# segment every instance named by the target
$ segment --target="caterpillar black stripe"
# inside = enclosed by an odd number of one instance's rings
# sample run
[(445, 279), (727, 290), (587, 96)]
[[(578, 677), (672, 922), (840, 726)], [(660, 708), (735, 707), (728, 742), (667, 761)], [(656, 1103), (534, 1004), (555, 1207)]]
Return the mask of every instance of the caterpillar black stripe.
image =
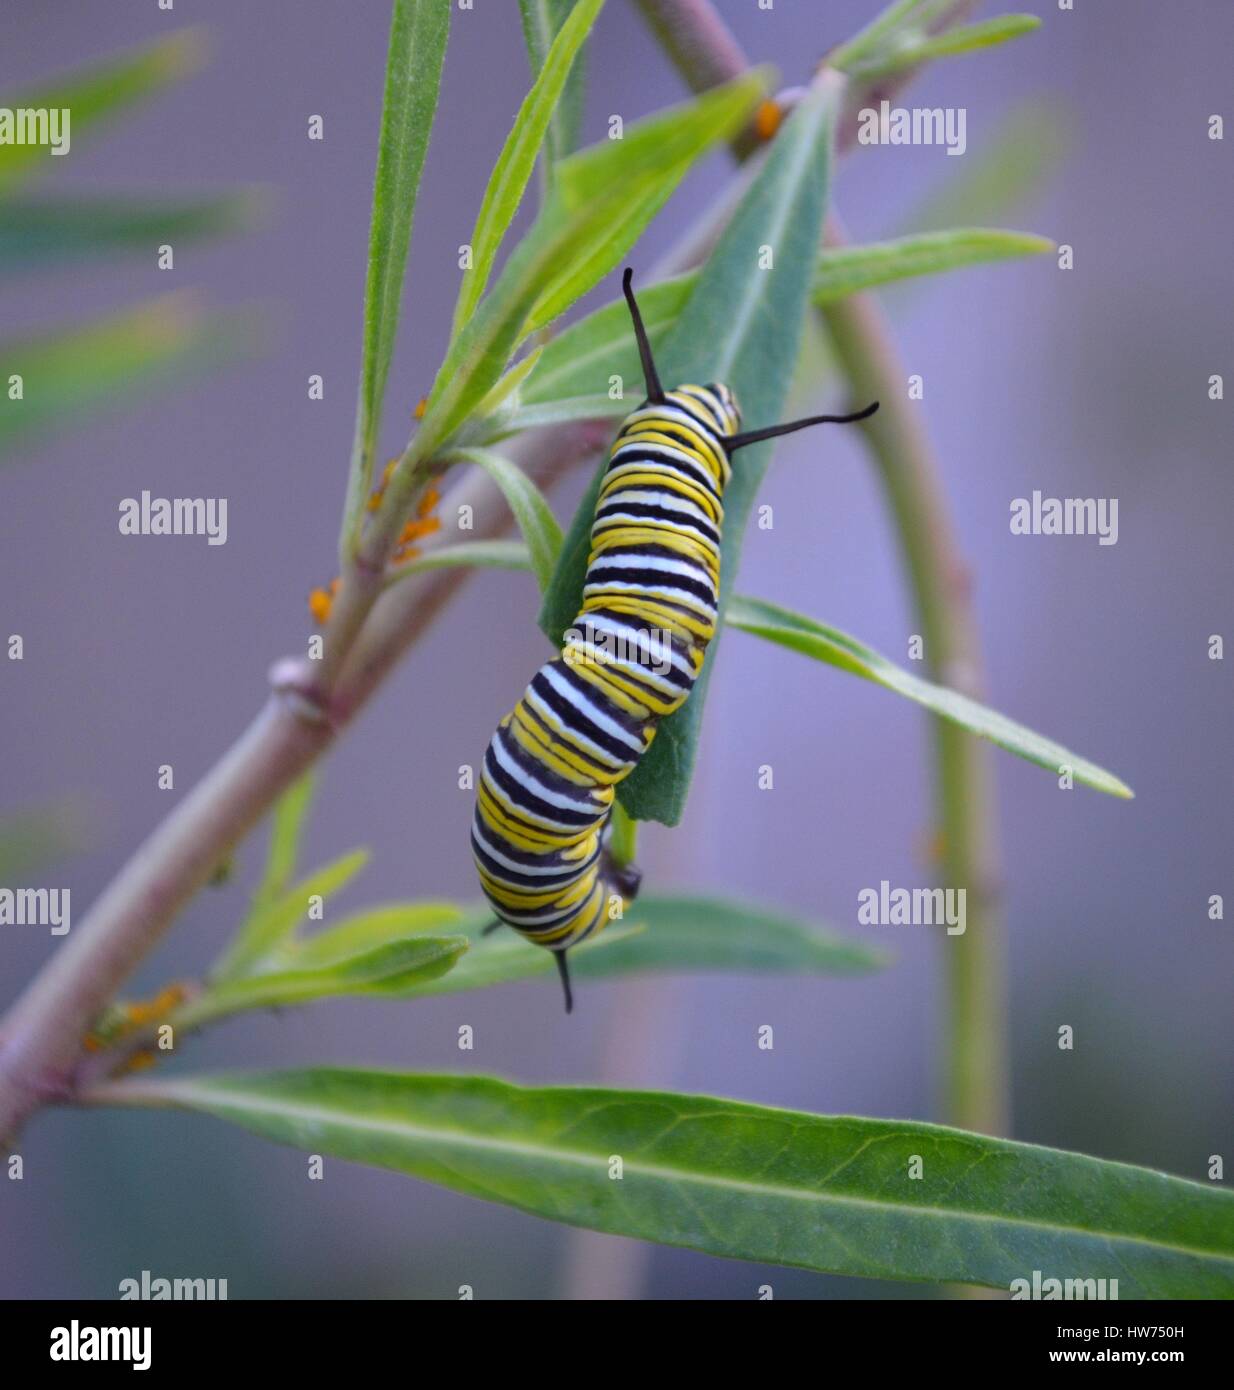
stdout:
[(622, 280), (642, 361), (647, 398), (624, 422), (612, 446), (597, 503), (582, 605), (559, 656), (538, 671), (514, 710), (502, 720), (487, 749), (479, 784), (471, 840), (483, 889), (501, 922), (555, 953), (569, 1011), (573, 1007), (565, 953), (607, 925), (612, 899), (632, 900), (641, 877), (633, 866), (616, 867), (606, 853), (605, 837), (616, 788), (651, 745), (660, 720), (684, 705), (702, 668), (717, 623), (723, 504), (736, 449), (818, 423), (861, 421), (879, 408), (877, 402), (855, 415), (818, 416), (740, 434), (741, 414), (734, 393), (724, 384), (686, 385), (665, 392), (660, 383), (627, 270)]

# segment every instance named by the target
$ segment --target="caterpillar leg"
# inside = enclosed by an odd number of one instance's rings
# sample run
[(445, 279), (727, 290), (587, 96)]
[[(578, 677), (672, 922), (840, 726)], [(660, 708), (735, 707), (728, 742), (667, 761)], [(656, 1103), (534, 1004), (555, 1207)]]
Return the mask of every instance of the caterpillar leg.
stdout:
[(496, 918), (482, 929), (481, 935), (485, 937), (489, 936), (504, 924), (500, 918)]
[(568, 1015), (572, 1012), (573, 1004), (571, 985), (565, 950), (553, 952), (564, 993), (565, 1010)]

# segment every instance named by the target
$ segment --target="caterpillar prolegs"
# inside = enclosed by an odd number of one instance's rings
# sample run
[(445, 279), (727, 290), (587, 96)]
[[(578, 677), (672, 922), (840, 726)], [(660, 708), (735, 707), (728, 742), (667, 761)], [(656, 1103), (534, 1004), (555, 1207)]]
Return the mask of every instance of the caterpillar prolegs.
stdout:
[(706, 650), (715, 633), (720, 578), (723, 495), (732, 473), (732, 454), (747, 445), (819, 423), (860, 421), (877, 410), (877, 402), (855, 415), (818, 416), (740, 434), (741, 412), (732, 390), (720, 383), (662, 389), (627, 270), (622, 279), (645, 376), (646, 399), (623, 423), (613, 444), (597, 501), (582, 606), (559, 655), (539, 669), (514, 710), (501, 721), (488, 746), (479, 782), (472, 834), (473, 852), (484, 892), (501, 922), (555, 953), (569, 1013), (572, 1006), (566, 951), (602, 930), (610, 919), (611, 899), (632, 900), (641, 877), (633, 866), (615, 867), (604, 846), (616, 788), (650, 747), (660, 721), (683, 706), (703, 667)]

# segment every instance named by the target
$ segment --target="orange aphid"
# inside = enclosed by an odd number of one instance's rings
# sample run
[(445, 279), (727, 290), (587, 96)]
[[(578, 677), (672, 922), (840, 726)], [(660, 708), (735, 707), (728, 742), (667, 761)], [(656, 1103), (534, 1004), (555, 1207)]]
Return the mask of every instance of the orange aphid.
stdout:
[(397, 459), (390, 459), (384, 469), (379, 483), (376, 489), (370, 496), (367, 503), (367, 508), (370, 512), (375, 510), (380, 506), (394, 470), (397, 464)]
[(428, 397), (422, 397), (418, 402), (414, 409), (413, 415), (416, 420), (421, 420), (424, 416), (426, 412), (428, 404)]
[(400, 534), (398, 544), (403, 545), (409, 542), (437, 532), (441, 524), (439, 518), (429, 516), (412, 519), (407, 522)]
[(440, 492), (434, 487), (430, 486), (422, 496), (417, 506), (417, 515), (422, 518), (426, 517), (436, 508), (440, 501)]
[(142, 1050), (133, 1054), (125, 1065), (125, 1071), (137, 1071), (151, 1068), (155, 1063), (156, 1057), (153, 1051), (147, 1050)]
[(782, 109), (774, 99), (766, 99), (761, 102), (756, 110), (753, 123), (755, 132), (760, 140), (766, 141), (771, 139), (780, 127), (783, 117)]
[(308, 597), (308, 605), (311, 616), (318, 625), (324, 625), (328, 618), (332, 605), (332, 596), (323, 588), (313, 588)]

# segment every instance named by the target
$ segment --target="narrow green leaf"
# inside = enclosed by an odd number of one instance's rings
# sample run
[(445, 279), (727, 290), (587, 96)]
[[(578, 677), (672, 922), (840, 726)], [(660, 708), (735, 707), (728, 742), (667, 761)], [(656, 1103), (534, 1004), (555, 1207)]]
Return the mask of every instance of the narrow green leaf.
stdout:
[(562, 215), (559, 205), (546, 210), (508, 258), (497, 281), (452, 343), (437, 376), (424, 417), (406, 453), (405, 475), (414, 476), (414, 465), (429, 458), (479, 406), (501, 377), (523, 333), (529, 312), (544, 289), (558, 274), (562, 263), (589, 258), (595, 243), (608, 237), (614, 205), (621, 193), (616, 188), (607, 196), (569, 215)]
[(0, 379), (7, 384), (14, 375), (22, 379), (22, 398), (14, 401), (8, 389), (0, 399), (0, 455), (40, 432), (71, 423), (76, 415), (129, 394), (145, 393), (194, 371), (212, 366), (248, 346), (252, 339), (252, 321), (245, 315), (217, 315), (205, 313), (190, 294), (180, 293), (155, 299), (88, 324), (45, 335), (0, 343)]
[(471, 239), (472, 265), (462, 279), (454, 316), (452, 333), (455, 337), (472, 315), (483, 294), (497, 251), (519, 206), (574, 60), (595, 21), (605, 0), (578, 0), (556, 35), (494, 167), (485, 192)]
[(351, 544), (369, 490), (387, 380), (399, 322), (404, 276), (420, 180), (429, 143), (437, 103), (452, 6), (433, 0), (395, 0), (390, 30), (381, 127), (373, 199), (366, 280), (362, 361), (356, 424), (343, 527), (343, 550)]
[[(564, 88), (551, 117), (546, 137), (542, 163), (546, 189), (551, 189), (554, 166), (577, 147), (580, 137), (584, 102), (587, 47), (585, 43), (574, 59)], [(552, 44), (573, 7), (575, 0), (519, 0), (525, 40), (533, 79), (539, 75)]]
[(768, 88), (774, 72), (768, 67), (754, 68), (731, 81), (625, 126), (621, 138), (601, 140), (573, 154), (558, 166), (558, 191), (564, 207), (573, 211), (599, 198), (610, 197), (615, 182), (627, 188), (648, 178), (660, 179), (673, 167), (694, 162), (702, 153), (733, 135), (748, 119)]
[(444, 568), (476, 567), (521, 570), (531, 570), (530, 552), (524, 542), (493, 540), (472, 542), (430, 550), (410, 560), (400, 562), (387, 580), (390, 587), (413, 575)]
[(414, 935), (428, 933), (462, 935), (469, 915), (456, 905), (443, 902), (397, 903), (364, 910), (346, 918), (335, 926), (295, 941), (288, 949), (285, 959), (289, 966), (294, 962), (299, 968), (321, 968), (395, 944)]
[(881, 78), (936, 58), (963, 54), (1003, 43), (1038, 29), (1041, 23), (1039, 17), (1029, 14), (1000, 15), (969, 25), (956, 27), (930, 37), (908, 36), (903, 43), (893, 46), (846, 70), (855, 80)]
[[(622, 163), (608, 151), (592, 148), (561, 162), (555, 194), (506, 262), (496, 282), (452, 342), (435, 381), (424, 418), (410, 444), (401, 470), (405, 483), (396, 482), (387, 493), (392, 505), (401, 505), (413, 485), (418, 464), (430, 457), (473, 413), (503, 373), (534, 312), (538, 314), (550, 299), (555, 310), (568, 307), (569, 296), (581, 295), (625, 254), (630, 236), (638, 234), (628, 219), (629, 185), (608, 178)], [(680, 150), (701, 152), (708, 128), (717, 139), (725, 127), (701, 123), (693, 103), (670, 112), (683, 123), (680, 129), (656, 116), (631, 128), (624, 143), (633, 151), (633, 168), (640, 171), (638, 191), (654, 186), (663, 191), (675, 187), (690, 165)], [(665, 136), (677, 162), (658, 168), (653, 163), (644, 128), (650, 126)], [(736, 100), (734, 93), (725, 88), (725, 103)]]
[[(936, 273), (973, 264), (1042, 253), (1054, 246), (1048, 239), (1027, 234), (986, 228), (953, 228), (880, 242), (829, 249), (820, 254), (814, 272), (812, 298), (820, 304), (904, 278)], [(573, 408), (556, 417), (533, 415), (532, 407), (581, 399), (598, 402), (607, 396), (611, 377), (620, 377), (623, 383), (642, 383), (639, 359), (624, 299), (617, 299), (572, 324), (546, 345), (519, 396), (520, 410), (528, 415), (528, 424), (517, 416), (521, 429), (562, 419), (595, 418), (592, 406)], [(696, 271), (639, 289), (639, 304), (654, 350), (658, 350), (698, 283)], [(604, 414), (625, 415), (630, 405), (614, 400)]]
[(482, 468), (501, 491), (509, 505), (530, 552), (533, 570), (543, 591), (552, 575), (562, 538), (561, 530), (544, 496), (526, 474), (502, 455), (489, 449), (465, 448), (452, 451), (447, 461), (470, 463)]
[(236, 230), (250, 221), (258, 202), (249, 194), (174, 200), (155, 200), (142, 197), (78, 197), (0, 204), (0, 275), (20, 273), (118, 253), (154, 255), (158, 246), (171, 240), (178, 245)]
[[(171, 1104), (212, 1114), (277, 1142), (390, 1169), (558, 1221), (728, 1257), (863, 1277), (969, 1283), (1005, 1289), (1039, 1269), (1044, 1277), (1117, 1280), (1119, 1298), (1234, 1298), (1234, 1196), (1228, 1190), (1132, 1166), (912, 1121), (820, 1116), (714, 1098), (585, 1087), (525, 1088), (490, 1078), (321, 1068), (112, 1085), (99, 1099), (130, 1104)], [(623, 1181), (610, 1178), (613, 1154), (622, 1156)]]
[(847, 634), (809, 618), (761, 600), (733, 596), (726, 620), (733, 626), (859, 676), (918, 702), (938, 715), (1055, 774), (1069, 767), (1076, 781), (1117, 797), (1130, 798), (1135, 794), (1115, 775), (1010, 719), (950, 689), (933, 684), (900, 669), (878, 653)]
[[(0, 108), (21, 109), (70, 110), (68, 151), (98, 125), (198, 68), (204, 55), (204, 38), (201, 30), (183, 30), (148, 45), (74, 71), (18, 93), (0, 94)], [(50, 144), (0, 144), (0, 194), (19, 178), (37, 172), (48, 172), (65, 161), (53, 153)]]
[(263, 960), (282, 944), (308, 914), (310, 897), (320, 895), (324, 900), (341, 890), (369, 860), (368, 850), (355, 850), (331, 862), (257, 910), (236, 935), (220, 962), (211, 970), (211, 980), (216, 983), (234, 978), (260, 968)]
[(834, 49), (829, 56), (830, 63), (839, 70), (847, 73), (854, 66), (876, 52), (885, 44), (913, 17), (913, 12), (919, 9), (924, 0), (894, 0), (851, 39)]
[(816, 306), (830, 303), (858, 292), (895, 281), (983, 263), (1049, 252), (1055, 244), (1048, 239), (1028, 234), (984, 228), (959, 228), (898, 238), (883, 242), (829, 249), (819, 257), (811, 295)]
[(254, 912), (262, 910), (285, 893), (298, 861), (300, 843), (315, 790), (316, 778), (311, 770), (302, 776), (279, 798), (273, 813), (269, 846), (262, 879), (254, 895)]
[(536, 429), (585, 420), (621, 419), (629, 413), (629, 405), (620, 400), (614, 400), (607, 395), (570, 398), (548, 402), (542, 405), (521, 405), (494, 418), (490, 423), (490, 431), (484, 437), (490, 442), (530, 429)]
[(625, 195), (614, 203), (606, 235), (591, 248), (590, 254), (565, 263), (531, 312), (525, 331), (532, 332), (553, 321), (623, 259), (693, 165), (708, 150), (731, 137), (747, 120), (767, 87), (767, 70), (757, 69), (697, 97), (632, 125), (619, 140), (600, 141), (559, 164), (556, 185), (565, 209), (578, 209), (621, 188)]
[[(802, 101), (779, 136), (700, 273), (698, 284), (663, 342), (658, 366), (664, 382), (727, 381), (743, 404), (747, 429), (778, 420), (797, 353), (825, 207), (831, 136), (831, 88), (819, 86)], [(695, 758), (710, 671), (714, 669), (717, 643), (713, 643), (702, 675), (685, 706), (662, 724), (650, 751), (618, 791), (631, 816), (676, 824), (682, 813)], [(541, 627), (556, 644), (579, 611), (596, 498), (603, 472), (602, 465), (575, 515), (540, 616)], [(720, 607), (722, 615), (739, 561), (742, 533), (771, 454), (766, 445), (747, 448), (726, 493)], [(772, 247), (774, 270), (759, 269), (759, 247)]]
[(496, 415), (507, 409), (521, 397), (521, 387), (528, 376), (535, 370), (543, 351), (542, 347), (536, 347), (525, 355), (508, 370), (476, 407), (476, 415), (482, 418)]
[(341, 958), (319, 968), (278, 968), (260, 974), (218, 982), (177, 1009), (169, 1022), (182, 1029), (192, 1029), (222, 1017), (249, 1010), (297, 1005), (328, 997), (363, 995), (402, 997), (418, 985), (447, 973), (468, 949), (467, 937), (459, 935), (443, 936), (418, 936), (392, 942), (362, 953)]
[[(615, 925), (585, 947), (571, 951), (571, 969), (576, 979), (606, 979), (650, 972), (700, 973), (715, 972), (844, 975), (873, 971), (890, 963), (888, 953), (830, 929), (817, 927), (767, 908), (704, 897), (647, 895), (629, 906), (621, 930)], [(480, 931), (492, 918), (491, 910), (477, 909), (458, 928), (470, 937), (473, 949), (451, 974), (417, 992), (428, 994), (450, 993), (556, 973), (550, 953), (506, 930), (484, 939)]]

